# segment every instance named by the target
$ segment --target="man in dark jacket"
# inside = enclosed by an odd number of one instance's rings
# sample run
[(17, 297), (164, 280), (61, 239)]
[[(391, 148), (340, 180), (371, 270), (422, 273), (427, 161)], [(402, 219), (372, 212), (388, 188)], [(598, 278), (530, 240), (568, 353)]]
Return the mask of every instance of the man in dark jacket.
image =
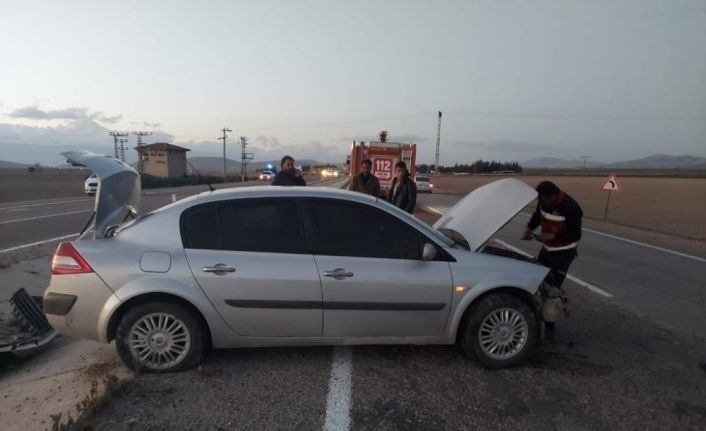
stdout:
[(281, 160), (281, 170), (275, 176), (271, 184), (274, 186), (306, 186), (306, 183), (301, 174), (301, 172), (294, 167), (294, 159), (290, 156), (286, 155)]
[(404, 161), (400, 161), (395, 166), (395, 174), (390, 191), (389, 190), (387, 201), (411, 214), (416, 206), (417, 190), (416, 185), (409, 177), (406, 165)]
[(372, 162), (368, 159), (366, 159), (361, 162), (361, 173), (350, 179), (349, 190), (363, 193), (378, 197), (380, 196), (380, 183), (378, 178), (371, 173)]
[[(527, 240), (535, 238), (544, 244), (537, 258), (538, 262), (551, 269), (547, 282), (551, 286), (542, 294), (550, 300), (544, 303), (549, 307), (544, 310), (546, 335), (549, 339), (553, 338), (554, 323), (553, 319), (559, 311), (554, 309), (557, 299), (564, 296), (561, 287), (570, 266), (577, 254), (577, 246), (581, 236), (581, 228), (583, 212), (578, 203), (570, 196), (561, 190), (553, 183), (549, 181), (543, 181), (537, 186), (538, 198), (538, 205), (527, 226), (522, 239)], [(540, 235), (534, 235), (532, 231), (541, 225), (541, 231)]]

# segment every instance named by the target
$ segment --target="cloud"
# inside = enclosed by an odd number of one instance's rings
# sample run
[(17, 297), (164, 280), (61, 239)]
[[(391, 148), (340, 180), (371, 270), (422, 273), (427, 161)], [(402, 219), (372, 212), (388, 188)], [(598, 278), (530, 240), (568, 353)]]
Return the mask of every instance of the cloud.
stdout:
[(122, 114), (119, 114), (114, 116), (110, 116), (110, 117), (102, 115), (102, 112), (98, 118), (97, 118), (100, 122), (109, 124), (113, 124), (118, 122), (123, 118)]
[(55, 110), (43, 110), (34, 105), (19, 108), (7, 114), (9, 117), (16, 118), (40, 120), (93, 120), (111, 124), (118, 122), (122, 119), (122, 115), (108, 116), (104, 115), (103, 112), (89, 112), (87, 108), (82, 108), (72, 107)]
[[(0, 152), (3, 160), (22, 162), (37, 162), (49, 165), (61, 164), (64, 160), (57, 154), (61, 151), (85, 149), (105, 154), (113, 154), (113, 138), (108, 135), (109, 129), (90, 118), (79, 118), (61, 125), (44, 127), (15, 124), (0, 123)], [(172, 142), (174, 137), (170, 134), (162, 131), (154, 131), (152, 135), (145, 137), (144, 141), (149, 143), (156, 142)], [(135, 144), (136, 140), (134, 136), (130, 134), (128, 145), (131, 149)], [(136, 158), (133, 150), (127, 154), (129, 161)]]
[[(156, 128), (161, 126), (161, 124), (157, 123), (151, 123), (146, 121), (142, 123), (145, 127), (149, 127)], [(133, 124), (132, 122), (131, 124)]]
[[(258, 162), (267, 161), (278, 161), (285, 155), (289, 155), (300, 161), (305, 160), (313, 160), (321, 162), (345, 163), (345, 157), (350, 146), (337, 144), (326, 144), (320, 141), (311, 141), (282, 143), (277, 137), (260, 135), (250, 139), (246, 152), (254, 153), (254, 161)], [(214, 141), (202, 141), (198, 142), (190, 141), (175, 142), (175, 144), (191, 149), (188, 157), (215, 156), (222, 157), (222, 143)], [(240, 147), (237, 141), (238, 137), (232, 136), (227, 145), (227, 157), (234, 160), (240, 160)]]
[(503, 140), (497, 140), (499, 141), (477, 142), (458, 142), (451, 145), (458, 146), (468, 146), (480, 149), (492, 151), (523, 152), (544, 151), (554, 150), (553, 146), (546, 144), (539, 144), (530, 142)]

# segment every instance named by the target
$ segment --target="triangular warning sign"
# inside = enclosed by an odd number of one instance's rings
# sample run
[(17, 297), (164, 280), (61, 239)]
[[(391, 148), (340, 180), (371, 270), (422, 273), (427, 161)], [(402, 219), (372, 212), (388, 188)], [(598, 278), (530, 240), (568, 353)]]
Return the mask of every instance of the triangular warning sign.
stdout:
[(621, 191), (621, 188), (618, 182), (617, 177), (615, 174), (610, 174), (607, 179), (606, 181), (601, 188), (601, 190), (606, 191)]

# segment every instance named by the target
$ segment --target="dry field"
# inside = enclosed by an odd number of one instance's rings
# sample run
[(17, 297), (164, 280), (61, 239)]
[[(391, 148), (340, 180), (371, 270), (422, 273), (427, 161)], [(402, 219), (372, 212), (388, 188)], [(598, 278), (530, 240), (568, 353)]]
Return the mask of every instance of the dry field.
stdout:
[(84, 196), (84, 180), (92, 171), (85, 169), (57, 169), (45, 168), (40, 171), (31, 173), (24, 169), (0, 169), (0, 202), (18, 201), (59, 197), (76, 196)]
[[(618, 177), (622, 192), (612, 192), (607, 221), (623, 225), (695, 239), (702, 241), (706, 240), (706, 178), (660, 178)], [(518, 176), (517, 178), (534, 187), (541, 181), (546, 179), (552, 181), (576, 199), (582, 207), (586, 217), (602, 221), (608, 193), (599, 190), (606, 178), (602, 177), (562, 177)], [(444, 193), (464, 194), (484, 184), (497, 180), (499, 176), (438, 176), (433, 180)]]

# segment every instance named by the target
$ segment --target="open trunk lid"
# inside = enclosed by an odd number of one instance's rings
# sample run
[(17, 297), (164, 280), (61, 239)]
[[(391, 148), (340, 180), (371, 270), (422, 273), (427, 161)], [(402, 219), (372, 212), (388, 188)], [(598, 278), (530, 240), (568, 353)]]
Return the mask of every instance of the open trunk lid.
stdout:
[(86, 151), (73, 151), (61, 153), (73, 166), (84, 166), (90, 168), (100, 180), (98, 186), (95, 199), (94, 216), (90, 225), (86, 229), (82, 238), (92, 235), (92, 239), (103, 238), (111, 227), (118, 226), (131, 216), (136, 216), (139, 209), (141, 186), (140, 175), (131, 167), (125, 163), (115, 158)]
[(516, 214), (537, 197), (537, 192), (525, 183), (513, 178), (506, 178), (482, 186), (474, 190), (463, 198), (432, 226), (441, 231), (450, 230), (462, 235), (469, 245), (470, 250), (476, 251), (497, 231), (513, 218)]

